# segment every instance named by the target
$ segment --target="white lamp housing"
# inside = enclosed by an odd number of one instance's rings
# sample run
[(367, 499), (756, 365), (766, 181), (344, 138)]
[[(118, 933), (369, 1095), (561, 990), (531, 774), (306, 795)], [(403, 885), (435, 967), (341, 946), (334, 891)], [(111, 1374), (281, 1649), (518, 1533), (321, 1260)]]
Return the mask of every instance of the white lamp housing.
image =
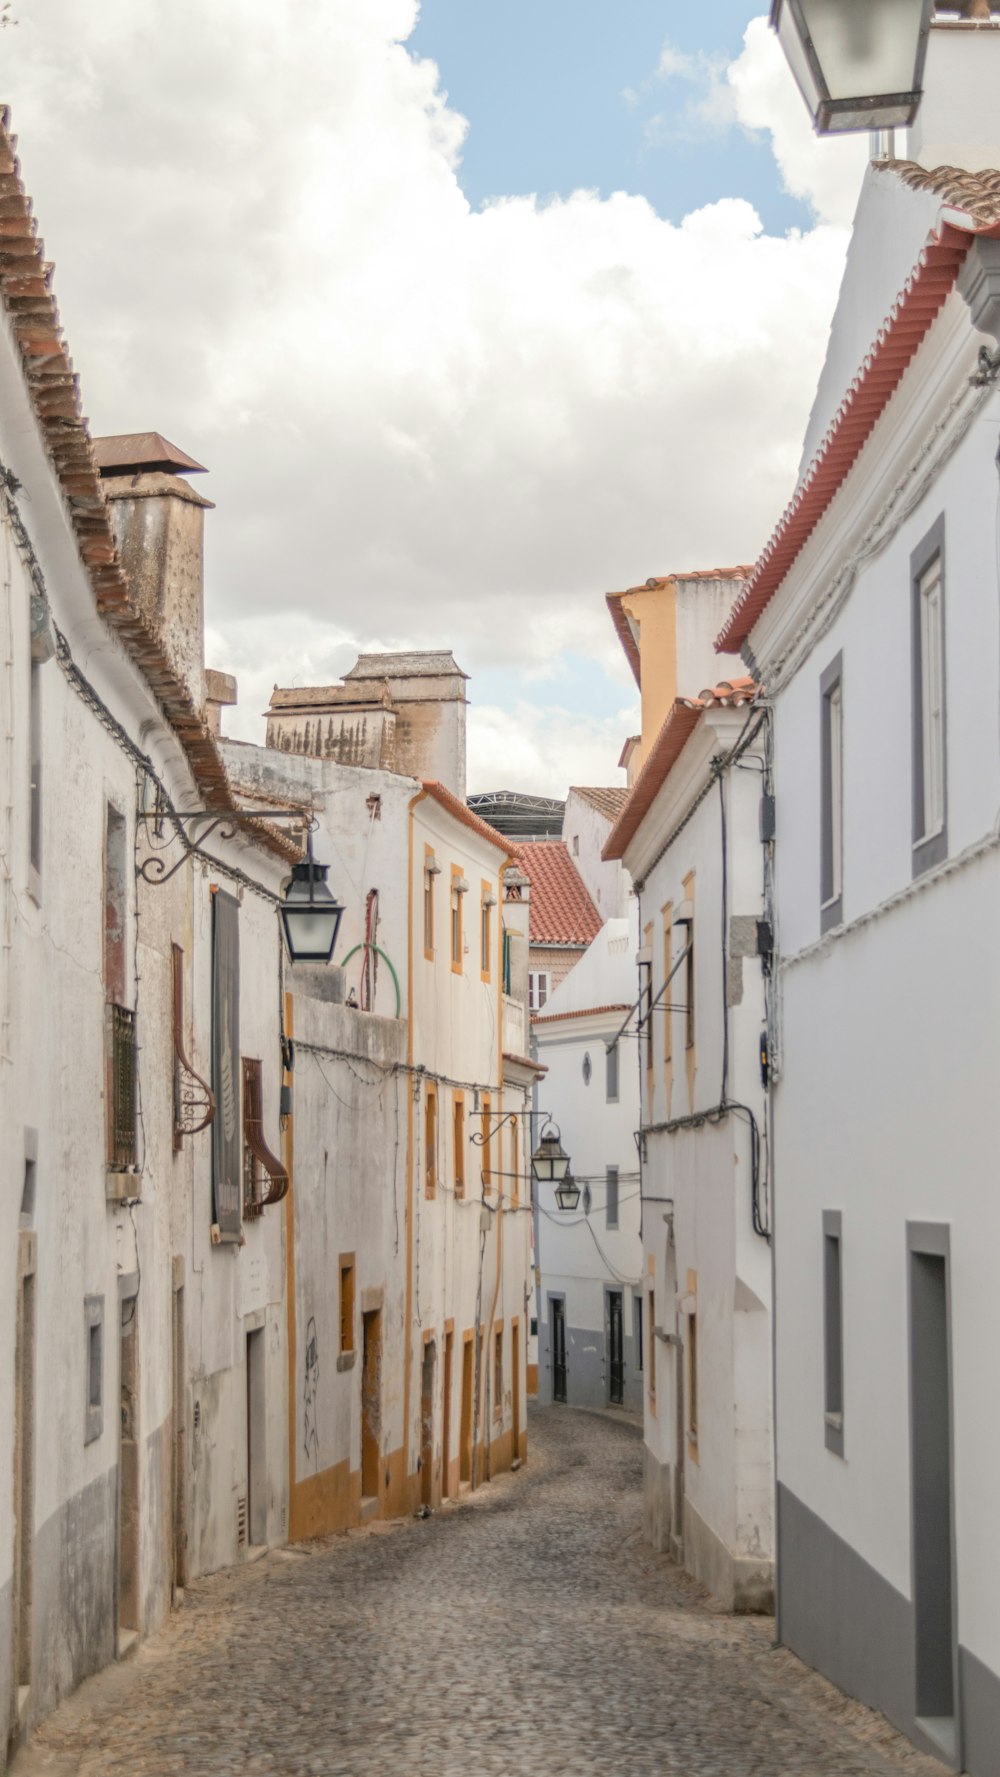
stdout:
[(770, 20), (820, 135), (909, 126), (919, 107), (933, 0), (773, 0)]

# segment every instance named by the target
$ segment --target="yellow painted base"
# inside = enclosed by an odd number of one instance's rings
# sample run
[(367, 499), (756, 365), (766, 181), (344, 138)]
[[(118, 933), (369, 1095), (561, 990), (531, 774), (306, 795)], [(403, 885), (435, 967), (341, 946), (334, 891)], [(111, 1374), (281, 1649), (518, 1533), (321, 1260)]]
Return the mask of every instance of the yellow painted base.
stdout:
[(539, 1373), (537, 1363), (529, 1363), (526, 1367), (526, 1386), (528, 1397), (537, 1398), (538, 1394)]

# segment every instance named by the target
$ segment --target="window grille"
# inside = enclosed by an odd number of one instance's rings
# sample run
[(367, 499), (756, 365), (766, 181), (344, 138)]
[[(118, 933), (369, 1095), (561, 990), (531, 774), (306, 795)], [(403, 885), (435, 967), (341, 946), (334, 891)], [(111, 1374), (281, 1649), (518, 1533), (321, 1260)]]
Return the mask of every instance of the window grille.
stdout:
[(258, 1218), (266, 1205), (280, 1202), (287, 1193), (289, 1181), (287, 1172), (266, 1144), (263, 1128), (262, 1062), (244, 1057), (242, 1062), (244, 1147), (243, 1154), (243, 1214), (246, 1221)]
[(213, 1091), (188, 1061), (184, 1045), (183, 1026), (183, 975), (184, 955), (181, 947), (175, 944), (172, 948), (173, 978), (174, 1108), (173, 1149), (179, 1151), (184, 1136), (199, 1132), (211, 1124), (216, 1114), (216, 1103)]
[(114, 1171), (135, 1167), (137, 1160), (136, 1122), (137, 1118), (137, 1063), (136, 1016), (134, 1011), (112, 1003), (107, 1007), (110, 1042), (110, 1087), (109, 1164)]

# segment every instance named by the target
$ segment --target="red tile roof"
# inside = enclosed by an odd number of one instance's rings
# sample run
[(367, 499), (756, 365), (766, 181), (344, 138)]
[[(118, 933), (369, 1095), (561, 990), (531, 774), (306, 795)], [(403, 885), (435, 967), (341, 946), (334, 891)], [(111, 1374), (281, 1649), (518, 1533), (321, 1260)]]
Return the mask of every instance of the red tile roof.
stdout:
[(699, 698), (676, 698), (630, 793), (624, 808), (610, 834), (602, 854), (605, 860), (620, 860), (706, 709), (712, 706), (739, 708), (751, 702), (757, 688), (751, 677), (741, 677), (725, 681), (700, 693)]
[(587, 946), (602, 928), (602, 920), (573, 862), (566, 845), (561, 841), (535, 841), (518, 847), (518, 861), (531, 886), (529, 906), (529, 941), (531, 945), (564, 944)]
[(949, 167), (928, 170), (909, 162), (879, 163), (879, 171), (898, 177), (904, 184), (936, 194), (954, 213), (929, 237), (919, 259), (845, 395), (831, 425), (779, 523), (745, 583), (715, 644), (717, 652), (732, 652), (742, 646), (840, 489), (952, 289), (975, 235), (1000, 236), (1000, 173), (992, 170), (976, 174)]
[(421, 779), (422, 789), (459, 821), (500, 850), (509, 858), (514, 858), (518, 855), (517, 848), (512, 846), (507, 838), (469, 809), (466, 804), (438, 780)]
[(571, 786), (570, 793), (581, 797), (598, 812), (610, 820), (617, 819), (628, 793), (626, 787), (593, 787)]

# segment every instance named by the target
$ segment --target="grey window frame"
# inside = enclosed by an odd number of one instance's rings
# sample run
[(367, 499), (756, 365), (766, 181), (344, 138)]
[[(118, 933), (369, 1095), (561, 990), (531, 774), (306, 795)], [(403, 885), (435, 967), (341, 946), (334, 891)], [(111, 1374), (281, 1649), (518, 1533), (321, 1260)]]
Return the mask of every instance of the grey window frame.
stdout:
[(606, 1049), (606, 1103), (619, 1103), (620, 1083), (619, 1046), (617, 1042)]
[[(840, 650), (822, 673), (820, 679), (820, 814), (821, 820), (820, 843), (820, 926), (823, 933), (842, 923), (843, 915), (843, 869), (844, 857), (843, 834), (844, 772), (843, 740), (844, 734), (844, 701), (843, 654)], [(833, 804), (833, 759), (831, 739), (831, 695), (838, 687), (840, 692), (841, 728), (840, 793), (839, 808), (835, 810)], [(840, 881), (838, 893), (834, 895), (834, 819), (840, 820)]]
[(826, 1448), (839, 1457), (844, 1457), (844, 1352), (843, 1329), (843, 1258), (842, 1211), (824, 1211), (822, 1220), (823, 1238), (824, 1388), (824, 1424)]
[[(606, 1169), (606, 1229), (616, 1231), (619, 1227), (619, 1205), (620, 1171), (619, 1167), (608, 1165)], [(612, 1199), (614, 1204), (614, 1214), (612, 1218)]]
[[(910, 559), (911, 647), (912, 844), (912, 874), (915, 879), (948, 857), (948, 717), (946, 628), (947, 606), (947, 574), (945, 544), (945, 518), (943, 512), (912, 553)], [(937, 558), (940, 562), (942, 738), (942, 823), (938, 833), (924, 838), (923, 709), (921, 615), (921, 580)]]
[[(85, 1399), (84, 1444), (89, 1445), (101, 1436), (103, 1428), (104, 1371), (104, 1295), (84, 1297), (85, 1371)], [(98, 1378), (97, 1399), (93, 1399), (91, 1358), (95, 1333), (97, 1337), (98, 1361)]]

